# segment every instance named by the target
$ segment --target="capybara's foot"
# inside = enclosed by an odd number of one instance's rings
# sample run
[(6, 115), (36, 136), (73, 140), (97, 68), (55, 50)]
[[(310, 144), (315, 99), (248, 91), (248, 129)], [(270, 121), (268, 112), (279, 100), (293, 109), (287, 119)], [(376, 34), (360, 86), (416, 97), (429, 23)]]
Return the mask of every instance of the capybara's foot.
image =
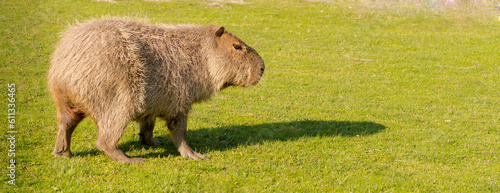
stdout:
[(152, 146), (161, 146), (162, 142), (159, 142), (161, 141), (155, 139), (151, 140), (148, 140), (140, 139), (141, 143), (145, 145)]
[(53, 155), (56, 157), (71, 158), (73, 156), (71, 152), (69, 151), (59, 151), (55, 150), (52, 152), (52, 156)]
[(103, 145), (105, 144), (100, 141), (103, 141), (98, 139), (96, 142), (96, 146), (102, 151), (111, 159), (121, 163), (130, 164), (136, 163), (143, 164), (145, 160), (141, 158), (135, 157), (130, 157), (128, 156), (124, 153), (120, 149), (113, 145)]
[(204, 159), (205, 160), (210, 160), (209, 158), (200, 153), (198, 153), (194, 151), (188, 146), (183, 146), (185, 147), (179, 148), (179, 151), (182, 157), (184, 158), (196, 160)]

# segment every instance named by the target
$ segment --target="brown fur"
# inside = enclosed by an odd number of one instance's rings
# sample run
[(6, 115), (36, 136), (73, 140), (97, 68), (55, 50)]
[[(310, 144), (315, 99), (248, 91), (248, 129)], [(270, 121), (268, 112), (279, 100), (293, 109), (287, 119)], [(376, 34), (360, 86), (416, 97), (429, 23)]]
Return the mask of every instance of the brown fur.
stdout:
[(191, 159), (207, 159), (206, 157), (193, 151), (186, 142), (187, 117), (193, 103), (207, 99), (215, 93), (229, 86), (251, 86), (258, 83), (264, 71), (264, 63), (258, 53), (222, 27), (210, 26), (179, 25), (175, 26), (163, 25), (154, 25), (144, 22), (115, 19), (105, 19), (88, 22), (66, 30), (52, 57), (51, 64), (48, 74), (48, 84), (57, 108), (58, 130), (55, 148), (52, 154), (58, 157), (71, 157), (70, 147), (71, 135), (78, 123), (87, 116), (94, 120), (98, 129), (96, 146), (113, 160), (125, 163), (141, 163), (143, 159), (129, 157), (116, 147), (129, 121), (138, 121), (140, 129), (139, 135), (142, 142), (152, 146), (158, 142), (153, 139), (153, 130), (156, 117), (165, 119), (173, 140), (182, 156)]

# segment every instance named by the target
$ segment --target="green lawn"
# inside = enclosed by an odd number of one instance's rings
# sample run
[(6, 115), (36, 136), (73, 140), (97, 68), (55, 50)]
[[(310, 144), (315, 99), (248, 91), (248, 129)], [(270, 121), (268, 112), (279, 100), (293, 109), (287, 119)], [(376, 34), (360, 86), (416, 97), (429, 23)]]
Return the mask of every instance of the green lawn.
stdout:
[[(395, 1), (374, 0), (346, 1), (257, 1), (245, 0), (243, 4), (214, 1), (126, 1), (106, 2), (61, 0), (45, 1), (6, 0), (0, 2), (0, 120), (2, 131), (0, 143), (0, 191), (5, 192), (130, 192), (407, 192), (500, 192), (500, 10), (496, 9), (498, 1), (460, 1), (450, 4), (435, 0)], [(188, 140), (192, 148), (211, 158), (208, 162), (182, 159), (169, 137), (165, 124), (159, 120), (155, 129), (155, 137), (164, 143), (160, 147), (148, 147), (138, 143), (137, 124), (132, 122), (118, 145), (129, 155), (147, 158), (145, 165), (123, 165), (110, 160), (94, 146), (97, 132), (94, 122), (88, 118), (78, 126), (72, 138), (72, 151), (76, 156), (70, 159), (56, 158), (51, 155), (55, 141), (56, 130), (55, 108), (46, 86), (46, 73), (51, 55), (62, 31), (70, 24), (104, 16), (129, 16), (164, 23), (218, 24), (224, 26), (258, 51), (266, 63), (266, 72), (260, 84), (249, 88), (228, 88), (209, 101), (195, 105), (189, 119)], [(11, 147), (8, 118), (9, 83), (15, 83), (15, 157), (7, 156)], [(8, 168), (11, 159), (15, 160), (15, 186), (9, 184)]]

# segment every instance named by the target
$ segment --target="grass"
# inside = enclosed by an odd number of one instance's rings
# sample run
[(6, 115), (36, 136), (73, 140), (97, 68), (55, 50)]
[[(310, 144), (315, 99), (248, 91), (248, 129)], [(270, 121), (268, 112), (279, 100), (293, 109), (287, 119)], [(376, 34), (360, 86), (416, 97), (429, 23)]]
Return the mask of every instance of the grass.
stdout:
[[(4, 132), (0, 141), (0, 161), (4, 174), (0, 174), (1, 190), (8, 192), (50, 191), (77, 192), (366, 192), (500, 192), (500, 74), (500, 27), (499, 12), (492, 1), (475, 1), (446, 4), (440, 1), (263, 1), (249, 1), (245, 4), (184, 1), (156, 2), (132, 1), (103, 2), (62, 0), (58, 1), (0, 1), (0, 85), (3, 93), (0, 97), (0, 126)], [(50, 56), (59, 37), (58, 33), (73, 23), (105, 15), (147, 18), (154, 22), (206, 24), (215, 23), (224, 26), (258, 51), (266, 62), (265, 80), (255, 87), (226, 89), (211, 100), (194, 106), (188, 125), (188, 141), (194, 149), (210, 157), (211, 161), (192, 161), (182, 159), (170, 140), (166, 126), (159, 120), (155, 130), (155, 137), (164, 143), (161, 147), (146, 147), (137, 142), (137, 124), (132, 122), (118, 145), (129, 155), (148, 158), (145, 165), (123, 165), (110, 160), (94, 146), (96, 131), (94, 123), (88, 119), (81, 123), (73, 135), (72, 151), (76, 156), (70, 159), (55, 158), (51, 155), (56, 133), (55, 109), (46, 87), (46, 77)], [(7, 115), (8, 83), (16, 83), (16, 143), (16, 186), (8, 185), (9, 142)]]

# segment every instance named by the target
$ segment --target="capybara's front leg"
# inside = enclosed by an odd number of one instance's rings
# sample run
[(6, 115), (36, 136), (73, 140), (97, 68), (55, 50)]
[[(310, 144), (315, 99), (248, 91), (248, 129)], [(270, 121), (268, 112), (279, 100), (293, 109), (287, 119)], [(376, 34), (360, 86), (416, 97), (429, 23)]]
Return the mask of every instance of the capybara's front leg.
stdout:
[(187, 143), (186, 135), (187, 129), (187, 115), (181, 114), (174, 118), (167, 121), (168, 127), (170, 131), (170, 134), (176, 146), (182, 157), (196, 160), (203, 159), (207, 160), (210, 158), (208, 158), (202, 154), (196, 152), (191, 149)]
[(75, 108), (68, 107), (64, 101), (58, 107), (57, 113), (58, 115), (58, 130), (55, 147), (52, 155), (58, 157), (62, 157), (69, 158), (73, 156), (70, 150), (71, 141), (71, 137), (73, 132), (75, 128), (81, 120), (85, 117), (83, 113), (80, 112)]
[(153, 136), (153, 132), (155, 124), (155, 118), (153, 117), (149, 117), (143, 120), (137, 121), (139, 124), (139, 141), (143, 144), (145, 144), (151, 146), (157, 146), (161, 145), (161, 142), (157, 140), (155, 140)]
[(117, 147), (117, 144), (124, 132), (126, 127), (126, 124), (119, 126), (112, 127), (112, 126), (97, 123), (98, 133), (97, 139), (95, 144), (99, 150), (103, 151), (107, 156), (113, 160), (123, 163), (129, 164), (134, 163), (138, 163), (142, 164), (144, 163), (142, 158), (132, 157), (127, 156), (124, 152)]

